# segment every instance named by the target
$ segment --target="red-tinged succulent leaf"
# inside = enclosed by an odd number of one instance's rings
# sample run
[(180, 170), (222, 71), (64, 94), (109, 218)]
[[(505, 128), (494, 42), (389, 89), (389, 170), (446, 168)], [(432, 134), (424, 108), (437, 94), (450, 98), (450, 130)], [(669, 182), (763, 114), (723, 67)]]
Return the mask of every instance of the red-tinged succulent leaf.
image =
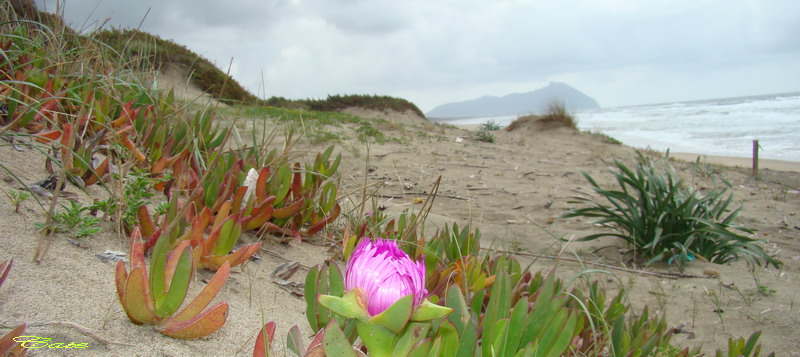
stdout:
[(129, 124), (131, 117), (133, 101), (127, 101), (123, 106), (119, 118), (111, 122), (113, 127), (118, 128), (125, 124)]
[(125, 147), (132, 152), (134, 156), (138, 161), (143, 162), (147, 159), (144, 154), (136, 148), (135, 144), (131, 141), (126, 132), (120, 133), (120, 140)]
[(272, 342), (274, 339), (274, 337), (276, 326), (275, 322), (270, 321), (265, 324), (260, 331), (256, 339), (253, 353), (253, 357), (269, 357), (272, 352)]
[(25, 352), (25, 348), (20, 344), (17, 343), (14, 339), (22, 335), (26, 327), (26, 324), (23, 324), (15, 328), (5, 335), (0, 338), (0, 356), (24, 356)]
[(58, 98), (51, 98), (46, 102), (44, 103), (34, 117), (33, 121), (38, 121), (44, 118), (52, 119), (58, 104)]
[(269, 177), (270, 169), (269, 167), (264, 167), (259, 170), (259, 175), (256, 184), (256, 189), (255, 191), (257, 200), (262, 201), (267, 198), (267, 181)]
[(87, 170), (85, 174), (84, 174), (82, 178), (86, 187), (94, 184), (100, 181), (100, 179), (104, 176), (108, 169), (109, 161), (108, 156), (102, 163), (92, 170)]
[(174, 338), (187, 339), (192, 339), (206, 336), (216, 331), (224, 325), (227, 316), (228, 306), (226, 302), (221, 302), (209, 309), (189, 320), (180, 322), (173, 319), (168, 320), (158, 329), (161, 333)]
[[(273, 215), (273, 208), (268, 205), (262, 208), (256, 213), (247, 218), (247, 219), (244, 223), (244, 230), (251, 230), (258, 229), (264, 225)], [(256, 210), (254, 207), (254, 213)]]
[(131, 238), (129, 250), (130, 254), (130, 265), (131, 269), (132, 269), (139, 265), (145, 267), (148, 265), (145, 263), (144, 254), (145, 250), (142, 243), (141, 231), (139, 226), (136, 226), (131, 234)]
[(127, 310), (125, 300), (125, 293), (128, 276), (123, 260), (119, 260), (117, 264), (115, 274), (115, 281), (118, 295), (121, 304), (125, 310)]
[(191, 320), (201, 313), (216, 296), (229, 277), (230, 273), (230, 264), (223, 264), (206, 285), (194, 299), (181, 311), (170, 320), (176, 322), (182, 322)]
[(302, 209), (305, 200), (302, 197), (294, 202), (284, 207), (280, 208), (274, 209), (273, 216), (278, 219), (282, 219), (292, 217), (300, 213)]
[(191, 242), (187, 240), (183, 240), (176, 246), (172, 253), (168, 258), (164, 269), (165, 287), (165, 291), (169, 290), (170, 285), (182, 256), (187, 248), (191, 243)]
[(0, 263), (0, 286), (1, 288), (6, 279), (8, 275), (13, 264), (13, 258), (7, 260)]
[(72, 148), (74, 143), (74, 132), (71, 124), (68, 123), (63, 125), (63, 131), (61, 139), (61, 151), (62, 155), (61, 160), (62, 161), (64, 170), (69, 171), (73, 170), (73, 152)]
[(37, 133), (45, 128), (45, 125), (40, 122), (32, 122), (27, 124), (24, 128), (26, 129), (28, 133)]
[(60, 130), (55, 130), (53, 131), (47, 131), (49, 132), (35, 134), (34, 137), (38, 143), (49, 143), (59, 139), (61, 137), (62, 131)]
[(232, 207), (233, 213), (239, 213), (241, 209), (243, 200), (248, 188), (247, 186), (242, 186), (235, 190), (233, 197), (232, 203)]
[(117, 292), (120, 303), (129, 319), (131, 321), (136, 324), (141, 324), (142, 322), (133, 317), (129, 312), (126, 301), (126, 295), (127, 283), (128, 275), (123, 262), (119, 261), (116, 268), (116, 272), (115, 279)]
[(315, 234), (321, 230), (327, 225), (334, 221), (339, 216), (341, 212), (341, 208), (339, 204), (335, 204), (333, 208), (330, 213), (321, 220), (311, 225), (305, 233), (307, 235), (311, 235)]
[(230, 215), (231, 201), (225, 201), (219, 208), (216, 212), (217, 212), (212, 226), (212, 230), (217, 230), (225, 221)]
[(262, 244), (258, 243), (252, 244), (240, 247), (239, 249), (232, 253), (224, 256), (209, 256), (202, 258), (204, 266), (212, 270), (218, 270), (225, 262), (229, 263), (231, 267), (234, 267), (242, 264), (252, 257), (252, 255), (256, 253)]
[(166, 156), (162, 155), (152, 166), (150, 170), (152, 174), (157, 175), (161, 174), (169, 165), (169, 160)]
[(146, 237), (152, 237), (156, 230), (155, 225), (148, 210), (146, 205), (139, 206), (138, 213), (139, 225), (142, 234)]
[(299, 163), (295, 163), (294, 168), (293, 179), (291, 187), (292, 194), (294, 198), (302, 197), (302, 179), (300, 170), (301, 170)]
[(162, 228), (159, 228), (154, 231), (153, 235), (150, 236), (147, 241), (143, 246), (143, 250), (144, 252), (148, 251), (152, 248), (153, 248), (160, 238), (163, 230)]
[(128, 277), (125, 292), (125, 302), (124, 306), (126, 306), (128, 315), (135, 324), (139, 324), (143, 323), (150, 324), (154, 324), (159, 321), (159, 317), (155, 314), (152, 300), (150, 296), (148, 279), (145, 274), (144, 265), (134, 266)]
[[(307, 355), (316, 349), (314, 348), (320, 348), (318, 349), (322, 350), (322, 344), (324, 340), (324, 336), (326, 329), (327, 328), (320, 328), (318, 332), (317, 332), (312, 340), (309, 345), (309, 347), (305, 356), (309, 356)], [(324, 356), (324, 353), (321, 355)]]

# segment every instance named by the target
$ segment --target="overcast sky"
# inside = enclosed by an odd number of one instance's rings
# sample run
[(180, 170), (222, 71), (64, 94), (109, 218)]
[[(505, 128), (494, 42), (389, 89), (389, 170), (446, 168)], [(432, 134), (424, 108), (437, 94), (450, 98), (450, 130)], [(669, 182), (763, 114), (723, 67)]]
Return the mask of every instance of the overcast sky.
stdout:
[[(262, 97), (322, 98), (330, 94), (373, 94), (399, 96), (415, 102), (424, 112), (446, 102), (534, 90), (554, 81), (567, 83), (597, 100), (604, 107), (800, 91), (800, 0), (541, 0), (535, 1), (409, 0), (67, 0), (63, 10), (67, 21), (76, 29), (92, 29), (108, 17), (114, 27), (137, 27), (184, 45), (226, 70), (232, 57), (231, 75), (252, 92)], [(56, 9), (56, 0), (36, 0), (51, 13)]]

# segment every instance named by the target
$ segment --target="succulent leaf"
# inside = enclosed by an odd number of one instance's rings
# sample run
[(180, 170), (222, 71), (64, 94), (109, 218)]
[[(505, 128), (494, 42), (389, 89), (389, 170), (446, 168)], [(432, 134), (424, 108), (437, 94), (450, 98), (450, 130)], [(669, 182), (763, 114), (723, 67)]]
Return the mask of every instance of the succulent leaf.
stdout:
[(227, 316), (228, 306), (226, 302), (221, 302), (191, 319), (187, 321), (176, 321), (173, 319), (169, 319), (158, 329), (161, 333), (174, 338), (187, 339), (192, 339), (206, 336), (216, 331), (224, 325)]

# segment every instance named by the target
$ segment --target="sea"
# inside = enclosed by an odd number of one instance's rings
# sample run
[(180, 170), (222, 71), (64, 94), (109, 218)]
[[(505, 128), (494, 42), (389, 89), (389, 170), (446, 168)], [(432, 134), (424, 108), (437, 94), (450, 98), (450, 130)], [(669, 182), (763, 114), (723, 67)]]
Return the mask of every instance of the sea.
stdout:
[[(580, 130), (606, 134), (632, 147), (684, 153), (748, 158), (752, 156), (753, 140), (758, 140), (760, 158), (800, 162), (800, 92), (670, 103), (608, 108), (573, 112)], [(499, 116), (445, 120), (441, 122), (453, 124), (480, 124), (491, 120), (505, 127), (518, 116)]]

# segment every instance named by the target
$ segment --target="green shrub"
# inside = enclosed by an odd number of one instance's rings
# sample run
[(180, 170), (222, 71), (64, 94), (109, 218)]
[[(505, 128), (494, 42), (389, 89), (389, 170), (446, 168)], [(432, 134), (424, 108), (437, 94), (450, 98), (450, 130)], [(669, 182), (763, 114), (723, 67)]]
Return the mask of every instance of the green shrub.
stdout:
[(697, 256), (720, 265), (741, 258), (755, 264), (766, 261), (777, 267), (781, 263), (768, 255), (753, 239), (737, 233), (730, 229), (753, 233), (749, 229), (734, 225), (733, 221), (739, 213), (742, 207), (729, 212), (729, 207), (733, 200), (733, 194), (726, 195), (727, 189), (710, 191), (705, 194), (693, 189), (687, 189), (682, 185), (682, 181), (667, 160), (663, 160), (664, 166), (660, 167), (642, 156), (642, 162), (633, 171), (620, 162), (614, 162), (619, 170), (613, 172), (619, 185), (619, 190), (602, 188), (588, 173), (583, 174), (595, 191), (608, 201), (609, 205), (584, 199), (570, 203), (588, 203), (586, 207), (570, 210), (564, 217), (593, 217), (600, 218), (598, 223), (610, 226), (616, 231), (589, 235), (580, 240), (589, 241), (604, 236), (619, 237), (635, 248), (635, 253), (648, 259), (647, 265), (660, 261), (676, 262), (680, 268)]
[(490, 121), (485, 122), (480, 125), (480, 130), (489, 131), (497, 131), (501, 129), (501, 128), (500, 124), (493, 120), (488, 120)]
[(479, 141), (484, 142), (494, 143), (496, 140), (495, 136), (493, 135), (491, 131), (482, 128), (476, 132), (475, 135), (475, 139)]

